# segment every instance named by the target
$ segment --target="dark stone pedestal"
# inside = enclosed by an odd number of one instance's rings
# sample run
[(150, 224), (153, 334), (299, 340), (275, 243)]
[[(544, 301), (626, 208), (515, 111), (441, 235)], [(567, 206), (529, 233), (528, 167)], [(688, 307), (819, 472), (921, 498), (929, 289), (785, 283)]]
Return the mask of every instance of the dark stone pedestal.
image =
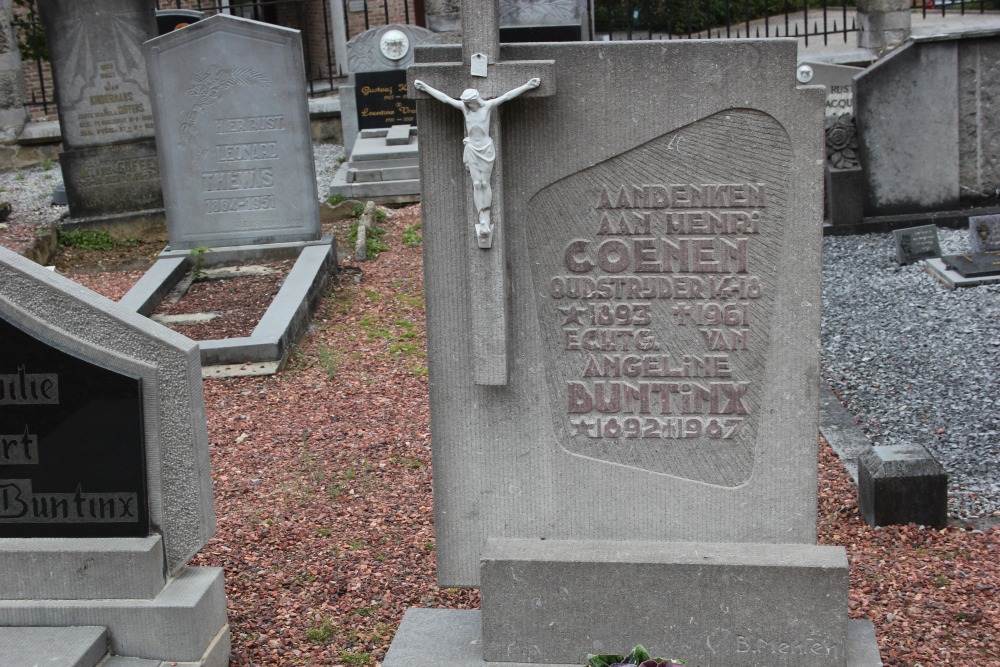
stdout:
[(850, 225), (859, 224), (863, 218), (864, 192), (864, 184), (862, 171), (861, 167), (850, 169), (839, 169), (827, 166), (826, 173), (826, 187), (827, 215), (829, 223), (833, 225)]
[(878, 526), (913, 523), (942, 528), (947, 525), (947, 475), (942, 467), (923, 446), (916, 445), (900, 445), (896, 446), (876, 446), (859, 456), (858, 496), (860, 513), (869, 526)]

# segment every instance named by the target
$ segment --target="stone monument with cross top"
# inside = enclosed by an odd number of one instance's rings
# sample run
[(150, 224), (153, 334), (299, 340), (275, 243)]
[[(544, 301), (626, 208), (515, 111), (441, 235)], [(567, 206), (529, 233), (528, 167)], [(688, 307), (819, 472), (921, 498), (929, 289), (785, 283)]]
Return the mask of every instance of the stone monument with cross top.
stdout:
[[(382, 666), (490, 667), (585, 664), (588, 654), (624, 654), (640, 643), (653, 654), (704, 667), (875, 667), (881, 664), (872, 623), (847, 620), (847, 556), (843, 547), (816, 545), (820, 286), (823, 165), (823, 89), (795, 86), (795, 40), (735, 40), (497, 44), (484, 32), (495, 18), (496, 3), (463, 2), (466, 44), (418, 47), (407, 78), (418, 104), (438, 584), (480, 587), (481, 610), (410, 609), (404, 617)], [(479, 143), (465, 116), (462, 91), (472, 88), (485, 100), (498, 100), (489, 134), (497, 155), (492, 172), (492, 247), (482, 248), (474, 171), (468, 168), (464, 139)], [(486, 78), (472, 71), (486, 53)]]
[(408, 88), (418, 100), (431, 97), (460, 111), (464, 115), (466, 136), (455, 148), (461, 147), (464, 162), (469, 173), (465, 208), (470, 226), (468, 260), (470, 309), (473, 319), (473, 376), (477, 385), (506, 385), (508, 368), (508, 280), (506, 276), (506, 247), (502, 145), (500, 110), (494, 107), (517, 96), (544, 97), (555, 93), (554, 62), (550, 60), (502, 61), (500, 57), (499, 26), (499, 0), (487, 0), (483, 2), (463, 2), (462, 9), (464, 32), (462, 62), (457, 64), (412, 65), (408, 71)]

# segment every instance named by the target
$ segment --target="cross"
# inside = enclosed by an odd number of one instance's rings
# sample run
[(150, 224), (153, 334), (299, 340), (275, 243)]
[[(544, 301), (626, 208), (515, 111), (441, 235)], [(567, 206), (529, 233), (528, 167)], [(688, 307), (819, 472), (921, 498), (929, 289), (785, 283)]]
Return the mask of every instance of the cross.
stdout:
[[(420, 99), (433, 98), (462, 110), (466, 117), (466, 148), (455, 146), (456, 154), (463, 149), (469, 173), (465, 187), (466, 218), (469, 229), (468, 278), (472, 331), (473, 382), (478, 385), (506, 385), (508, 374), (508, 301), (509, 283), (506, 273), (507, 222), (504, 218), (504, 195), (502, 165), (502, 142), (499, 104), (519, 95), (534, 97), (554, 95), (555, 91), (554, 61), (500, 61), (499, 0), (463, 0), (461, 9), (463, 36), (463, 63), (412, 64), (408, 70), (408, 89), (410, 96)], [(492, 147), (476, 135), (482, 134), (471, 114), (489, 117), (488, 137)], [(479, 108), (470, 108), (471, 88), (478, 93)], [(477, 154), (487, 152), (496, 154), (487, 156), (489, 169)]]

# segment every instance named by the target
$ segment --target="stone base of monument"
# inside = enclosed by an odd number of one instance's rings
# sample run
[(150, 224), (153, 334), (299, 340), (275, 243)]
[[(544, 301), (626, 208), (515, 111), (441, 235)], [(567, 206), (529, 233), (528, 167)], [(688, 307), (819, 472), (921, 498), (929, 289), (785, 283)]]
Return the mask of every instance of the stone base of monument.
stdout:
[[(12, 653), (9, 661), (4, 651), (29, 640), (44, 626), (48, 646), (69, 647), (58, 640), (69, 629), (84, 626), (100, 629), (108, 636), (106, 643), (115, 655), (162, 661), (193, 663), (205, 667), (222, 667), (228, 664), (230, 644), (222, 568), (184, 567), (173, 577), (164, 576), (164, 548), (159, 535), (145, 538), (0, 539), (0, 626), (13, 634), (9, 642), (0, 640), (0, 664), (25, 664), (26, 654)], [(57, 664), (97, 664), (93, 662), (65, 662)], [(26, 572), (35, 572), (34, 576), (22, 576)], [(89, 648), (82, 655), (92, 654)]]
[(913, 523), (941, 528), (947, 527), (948, 477), (943, 467), (923, 446), (917, 445), (873, 446), (859, 457), (858, 502), (861, 516), (869, 526), (878, 526)]
[[(292, 346), (299, 341), (306, 330), (329, 274), (337, 270), (336, 246), (332, 237), (325, 237), (317, 241), (224, 247), (214, 248), (200, 256), (203, 268), (255, 262), (268, 262), (295, 258), (295, 262), (279, 291), (250, 336), (199, 342), (202, 365), (207, 366), (253, 362), (279, 362), (273, 370), (280, 370)], [(148, 317), (160, 302), (193, 266), (191, 251), (185, 250), (168, 250), (161, 253), (160, 258), (120, 301), (123, 306)]]
[(581, 665), (589, 653), (624, 653), (640, 642), (655, 655), (686, 660), (687, 664), (750, 667), (762, 665), (795, 665), (799, 667), (875, 667), (881, 664), (872, 624), (847, 622), (847, 555), (842, 548), (792, 544), (747, 544), (623, 542), (509, 539), (488, 541), (481, 560), (482, 612), (409, 611), (382, 665), (392, 667), (410, 664), (511, 666), (534, 664)]
[(416, 127), (408, 125), (396, 125), (391, 128), (362, 130), (356, 141), (349, 160), (338, 169), (328, 193), (351, 199), (371, 200), (381, 204), (415, 202), (420, 200), (420, 179), (418, 161), (418, 145)]
[(996, 275), (982, 275), (971, 277), (966, 277), (951, 268), (940, 258), (925, 259), (925, 270), (944, 285), (950, 289), (955, 289), (961, 287), (968, 287), (986, 284), (995, 284), (1000, 283), (1000, 274)]

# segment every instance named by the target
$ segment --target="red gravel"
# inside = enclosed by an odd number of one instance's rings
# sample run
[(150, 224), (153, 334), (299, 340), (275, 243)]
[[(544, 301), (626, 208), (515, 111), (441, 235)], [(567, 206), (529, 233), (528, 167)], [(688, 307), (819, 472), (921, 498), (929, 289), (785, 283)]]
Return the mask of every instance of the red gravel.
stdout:
[[(435, 587), (434, 546), (421, 251), (401, 244), (402, 229), (417, 222), (418, 206), (393, 213), (387, 222), (389, 251), (351, 271), (328, 290), (308, 334), (285, 371), (277, 376), (206, 381), (205, 390), (219, 531), (194, 563), (225, 567), (235, 666), (374, 665), (383, 657), (403, 612), (409, 607), (478, 607), (478, 592)], [(886, 666), (911, 667), (1000, 665), (1000, 613), (996, 600), (1000, 583), (1000, 527), (981, 532), (951, 527), (940, 531), (912, 526), (869, 529), (858, 516), (855, 487), (826, 442), (821, 442), (818, 530), (821, 544), (845, 546), (850, 557), (850, 616), (874, 620)], [(107, 290), (119, 274), (107, 274), (99, 286)]]

